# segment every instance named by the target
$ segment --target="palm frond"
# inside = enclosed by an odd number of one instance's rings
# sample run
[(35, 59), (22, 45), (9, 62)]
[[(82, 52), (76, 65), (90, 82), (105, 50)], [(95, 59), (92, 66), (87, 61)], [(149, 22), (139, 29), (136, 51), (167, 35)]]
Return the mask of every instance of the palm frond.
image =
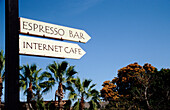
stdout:
[(26, 87), (26, 82), (24, 80), (20, 80), (19, 83), (20, 87), (24, 90), (25, 90), (27, 86)]
[(90, 106), (90, 110), (97, 110), (97, 103), (92, 100), (89, 102)]
[(89, 86), (92, 81), (93, 80), (85, 79), (83, 82), (83, 87), (86, 88)]
[(32, 72), (33, 74), (34, 72), (35, 71), (37, 70), (37, 65), (36, 64), (32, 64), (30, 68), (30, 69)]
[(78, 76), (77, 79), (74, 84), (77, 90), (80, 91), (81, 91), (82, 86), (81, 83), (80, 78)]
[(72, 92), (74, 92), (74, 88), (72, 86), (68, 86), (67, 89), (68, 90)]
[(62, 87), (64, 91), (65, 92), (67, 88), (65, 85), (62, 85)]
[(78, 72), (74, 70), (74, 67), (76, 66), (70, 66), (67, 70), (66, 75), (69, 77), (71, 77), (77, 73)]
[(63, 61), (59, 66), (58, 71), (59, 73), (63, 73), (65, 70), (66, 72), (66, 70), (68, 63), (65, 61)]
[(39, 77), (40, 82), (41, 81), (48, 78), (52, 77), (51, 73), (47, 72), (43, 72)]
[(80, 106), (80, 103), (79, 98), (78, 100), (73, 106), (73, 110), (79, 110)]
[(88, 92), (90, 92), (93, 87), (97, 85), (95, 84), (93, 84), (89, 87)]
[(75, 92), (71, 92), (68, 94), (68, 98), (74, 101), (75, 100), (77, 99), (77, 94)]
[(42, 94), (46, 94), (53, 88), (51, 87), (46, 87), (42, 92)]
[(38, 81), (39, 79), (39, 74), (42, 69), (38, 69), (40, 70), (34, 70), (33, 79)]
[(58, 69), (55, 64), (51, 64), (48, 66), (47, 67), (52, 73), (56, 74), (56, 70)]

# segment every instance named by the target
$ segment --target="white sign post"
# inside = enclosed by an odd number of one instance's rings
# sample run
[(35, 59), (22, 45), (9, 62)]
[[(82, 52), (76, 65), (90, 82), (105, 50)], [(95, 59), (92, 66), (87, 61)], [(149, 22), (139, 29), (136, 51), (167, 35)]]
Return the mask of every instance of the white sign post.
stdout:
[(33, 35), (37, 36), (50, 38), (57, 39), (67, 40), (79, 42), (85, 43), (89, 40), (92, 38), (83, 30), (76, 29), (62, 26), (57, 25), (43, 22), (38, 21), (34, 20), (32, 20), (24, 18), (20, 18), (20, 33), (25, 34)]
[(76, 44), (71, 43), (67, 43), (59, 41), (50, 40), (46, 39), (35, 38), (31, 37), (21, 36), (19, 38), (19, 54), (23, 55), (27, 55), (40, 56), (46, 57), (63, 58), (80, 59), (86, 52)]

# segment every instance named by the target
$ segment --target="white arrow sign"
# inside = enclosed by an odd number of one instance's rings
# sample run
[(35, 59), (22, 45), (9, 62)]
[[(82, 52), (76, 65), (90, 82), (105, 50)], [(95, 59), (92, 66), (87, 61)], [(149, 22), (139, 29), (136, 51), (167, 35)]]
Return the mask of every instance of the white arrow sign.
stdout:
[(24, 18), (20, 18), (20, 33), (23, 34), (35, 35), (38, 36), (51, 38), (56, 39), (68, 40), (73, 41), (85, 43), (92, 38), (83, 30), (76, 29), (62, 26), (57, 25), (43, 22), (32, 20)]
[(45, 39), (36, 38), (23, 36), (19, 36), (19, 54), (24, 55), (42, 56), (47, 57), (65, 58), (78, 59), (79, 59), (86, 53), (83, 49), (79, 47), (79, 45), (71, 43), (66, 43), (64, 42), (51, 40)]

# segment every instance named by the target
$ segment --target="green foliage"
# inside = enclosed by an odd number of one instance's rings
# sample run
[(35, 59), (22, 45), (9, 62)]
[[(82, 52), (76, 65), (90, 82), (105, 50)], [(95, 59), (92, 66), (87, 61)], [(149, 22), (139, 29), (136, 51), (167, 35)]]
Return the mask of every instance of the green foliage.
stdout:
[(93, 100), (92, 100), (89, 102), (90, 106), (89, 110), (97, 110), (98, 106), (96, 102)]
[(80, 108), (80, 102), (78, 98), (78, 101), (74, 103), (73, 108), (73, 110), (79, 110)]
[[(21, 70), (19, 77), (20, 77), (19, 84), (20, 82), (20, 87), (24, 90), (24, 94), (27, 94), (27, 101), (33, 100), (32, 99), (34, 94), (34, 100), (38, 98), (39, 99), (44, 92), (46, 92), (48, 91), (44, 91), (47, 89), (45, 88), (48, 88), (47, 84), (48, 86), (48, 84), (45, 80), (50, 77), (51, 77), (51, 74), (45, 73), (40, 74), (41, 69), (38, 69), (36, 65), (34, 64), (30, 66), (28, 64), (26, 65), (22, 65), (24, 66), (20, 67), (20, 72)], [(44, 89), (45, 89), (43, 92), (42, 89)], [(42, 91), (42, 94), (41, 92), (41, 91)]]
[(82, 83), (80, 79), (78, 76), (76, 81), (75, 79), (74, 85), (68, 87), (67, 89), (71, 90), (70, 91), (69, 95), (69, 99), (74, 100), (72, 101), (77, 101), (74, 104), (74, 109), (76, 110), (81, 109), (79, 110), (85, 109), (84, 106), (85, 100), (89, 99), (90, 97), (90, 108), (96, 109), (97, 108), (99, 104), (98, 101), (100, 100), (99, 97), (99, 92), (96, 90), (92, 88), (97, 84), (91, 84), (92, 80), (88, 80), (88, 79), (83, 80), (83, 81)]
[(56, 90), (55, 97), (55, 101), (57, 96), (58, 98), (58, 104), (59, 108), (63, 108), (62, 107), (61, 103), (64, 96), (63, 92), (66, 90), (67, 86), (70, 86), (75, 80), (74, 76), (77, 72), (74, 70), (74, 66), (69, 66), (69, 64), (65, 61), (64, 61), (60, 63), (56, 63), (54, 60), (54, 63), (47, 66), (47, 70), (48, 68), (50, 72), (47, 73), (51, 74), (51, 77), (47, 80), (53, 83), (49, 83), (51, 84), (46, 86), (49, 88), (51, 88), (56, 84), (58, 84), (58, 89)]
[(53, 84), (50, 86), (54, 86), (56, 84), (62, 83), (63, 89), (64, 87), (64, 90), (66, 85), (63, 84), (71, 84), (72, 82), (73, 80), (74, 82), (74, 76), (77, 72), (74, 70), (74, 66), (68, 66), (70, 65), (66, 62), (64, 60), (61, 64), (59, 63), (57, 64), (54, 60), (54, 63), (47, 66), (47, 70), (48, 69), (51, 71), (49, 72), (45, 72), (52, 75), (51, 76), (49, 79), (52, 83), (53, 80)]
[(152, 91), (153, 94), (150, 97), (151, 100), (150, 101), (151, 104), (153, 109), (156, 110), (166, 110), (170, 109), (170, 92), (169, 94), (170, 88), (170, 69), (160, 69), (162, 70), (158, 71), (154, 77), (150, 91)]
[(46, 110), (46, 107), (44, 101), (43, 103), (43, 99), (39, 99), (41, 100), (37, 100), (36, 103), (36, 109), (39, 110)]
[(24, 66), (20, 67), (21, 72), (19, 76), (20, 79), (19, 80), (20, 86), (24, 91), (25, 89), (24, 94), (27, 94), (27, 101), (30, 101), (33, 96), (33, 92), (32, 90), (36, 88), (36, 84), (37, 85), (35, 81), (37, 79), (33, 77), (35, 76), (34, 75), (38, 73), (40, 73), (38, 72), (42, 70), (41, 69), (37, 70), (37, 66), (34, 64), (30, 66), (28, 64), (26, 65), (22, 65)]

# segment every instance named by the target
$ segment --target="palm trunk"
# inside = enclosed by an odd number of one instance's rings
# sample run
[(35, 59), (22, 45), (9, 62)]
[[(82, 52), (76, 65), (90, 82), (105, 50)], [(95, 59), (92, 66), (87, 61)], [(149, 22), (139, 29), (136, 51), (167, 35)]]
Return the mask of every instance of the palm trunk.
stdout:
[(32, 83), (30, 81), (29, 86), (27, 93), (27, 101), (30, 102), (32, 98)]
[(80, 105), (80, 110), (84, 110), (84, 97), (82, 95)]
[(30, 104), (32, 97), (33, 99), (32, 88), (32, 83), (30, 81), (29, 86), (27, 93), (27, 102), (30, 110), (32, 110), (32, 109), (31, 102)]
[(60, 81), (58, 88), (58, 94), (59, 92), (58, 100), (58, 106), (59, 110), (62, 110), (63, 108), (62, 100), (63, 98), (63, 90), (62, 83)]

